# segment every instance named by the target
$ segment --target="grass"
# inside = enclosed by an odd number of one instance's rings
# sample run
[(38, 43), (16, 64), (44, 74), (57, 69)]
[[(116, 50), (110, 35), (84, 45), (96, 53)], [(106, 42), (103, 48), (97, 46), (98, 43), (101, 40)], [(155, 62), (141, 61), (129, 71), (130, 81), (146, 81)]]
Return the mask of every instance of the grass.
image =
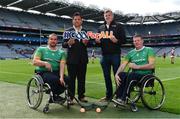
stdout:
[[(163, 62), (161, 58), (157, 58), (156, 67), (156, 74), (163, 82), (164, 86), (166, 90), (166, 99), (164, 104), (162, 108), (160, 109), (163, 111), (174, 113), (176, 114), (180, 114), (180, 91), (178, 87), (179, 87), (180, 81), (180, 73), (179, 75), (180, 67), (180, 58), (176, 58), (175, 64), (170, 64), (170, 59), (165, 59), (167, 60)], [(0, 81), (24, 85), (26, 85), (31, 76), (33, 76), (34, 68), (35, 67), (31, 65), (30, 60), (0, 60)], [(88, 65), (86, 79), (87, 77), (86, 86), (86, 95), (90, 97), (96, 98), (100, 98), (104, 96), (105, 96), (105, 86), (102, 72), (101, 67), (99, 63), (99, 60), (95, 60), (97, 61), (93, 64), (90, 62)]]

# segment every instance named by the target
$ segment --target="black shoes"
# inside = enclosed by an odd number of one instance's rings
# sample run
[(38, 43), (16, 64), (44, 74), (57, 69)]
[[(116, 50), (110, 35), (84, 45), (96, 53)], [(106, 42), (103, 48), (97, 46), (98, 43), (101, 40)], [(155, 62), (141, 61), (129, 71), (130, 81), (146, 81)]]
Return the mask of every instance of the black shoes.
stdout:
[(56, 96), (58, 95), (54, 96), (53, 97), (49, 99), (49, 103), (57, 103), (62, 104), (66, 101), (65, 98), (64, 98), (60, 96)]

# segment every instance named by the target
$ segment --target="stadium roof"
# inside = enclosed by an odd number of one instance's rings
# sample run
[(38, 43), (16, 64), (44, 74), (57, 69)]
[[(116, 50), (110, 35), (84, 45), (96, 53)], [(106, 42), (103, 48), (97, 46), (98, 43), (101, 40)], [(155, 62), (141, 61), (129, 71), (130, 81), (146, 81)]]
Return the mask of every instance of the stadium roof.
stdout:
[[(0, 0), (0, 5), (5, 8), (12, 7), (19, 8), (25, 11), (31, 10), (32, 11), (38, 11), (42, 13), (43, 14), (54, 14), (58, 16), (72, 16), (74, 12), (80, 12), (85, 20), (92, 20), (96, 22), (100, 22), (104, 20), (103, 15), (103, 10), (98, 9), (96, 6), (89, 6), (87, 7), (82, 4), (84, 3), (77, 2), (72, 4), (63, 0), (62, 1), (60, 0)], [(115, 13), (115, 20), (121, 23), (135, 23), (139, 24), (150, 23), (159, 23), (167, 21), (180, 21), (180, 12), (176, 12), (163, 14), (150, 15), (144, 16), (140, 16), (137, 14), (122, 14), (122, 13), (118, 11), (116, 12)]]

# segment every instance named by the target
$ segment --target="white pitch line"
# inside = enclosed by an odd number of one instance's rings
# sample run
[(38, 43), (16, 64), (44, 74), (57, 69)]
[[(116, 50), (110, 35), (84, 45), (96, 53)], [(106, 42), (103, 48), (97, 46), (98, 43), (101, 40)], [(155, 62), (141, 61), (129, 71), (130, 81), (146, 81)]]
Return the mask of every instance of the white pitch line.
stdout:
[[(8, 72), (0, 71), (0, 73), (10, 74), (14, 74), (25, 75), (31, 75), (32, 77), (32, 74), (22, 73)], [(162, 82), (174, 80), (180, 78), (180, 77), (175, 77), (173, 78), (169, 78), (162, 80)], [(86, 83), (96, 84), (101, 85), (105, 85), (105, 83), (98, 83), (90, 81), (86, 81)]]
[(173, 78), (169, 78), (162, 80), (163, 82), (173, 80), (180, 78), (180, 77), (175, 77)]
[(105, 85), (105, 83), (99, 83), (88, 81), (86, 81), (86, 83), (95, 84), (101, 85)]
[(23, 73), (11, 72), (0, 71), (0, 73), (10, 74), (14, 74), (23, 75), (33, 75), (31, 74)]
[[(164, 82), (174, 80), (180, 78), (180, 77), (176, 77), (172, 78), (168, 78), (160, 81)], [(95, 82), (87, 81), (87, 83), (96, 84), (101, 85), (105, 85), (105, 83), (97, 83)]]

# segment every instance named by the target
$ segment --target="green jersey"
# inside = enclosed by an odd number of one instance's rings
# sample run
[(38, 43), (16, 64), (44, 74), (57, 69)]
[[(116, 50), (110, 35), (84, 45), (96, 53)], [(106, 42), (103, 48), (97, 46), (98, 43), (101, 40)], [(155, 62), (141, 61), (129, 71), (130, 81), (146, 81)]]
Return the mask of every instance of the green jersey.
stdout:
[[(152, 48), (148, 47), (143, 47), (142, 49), (138, 50), (134, 49), (128, 53), (126, 57), (125, 56), (125, 61), (129, 62), (134, 63), (137, 65), (144, 65), (149, 63), (149, 60), (154, 59), (155, 59), (155, 54)], [(133, 72), (141, 74), (149, 74), (153, 73), (152, 70), (141, 70), (139, 69), (135, 70), (134, 68)]]
[[(47, 47), (39, 47), (36, 51), (34, 55), (35, 57), (39, 57), (41, 59), (39, 60), (45, 61), (51, 64), (52, 68), (52, 71), (56, 71), (60, 70), (59, 67), (60, 67), (60, 63), (56, 61), (65, 61), (66, 59), (66, 55), (64, 51), (59, 49), (57, 50), (52, 50)], [(43, 66), (37, 66), (36, 69), (36, 71), (49, 71)], [(51, 60), (46, 60), (48, 59), (53, 59)]]

